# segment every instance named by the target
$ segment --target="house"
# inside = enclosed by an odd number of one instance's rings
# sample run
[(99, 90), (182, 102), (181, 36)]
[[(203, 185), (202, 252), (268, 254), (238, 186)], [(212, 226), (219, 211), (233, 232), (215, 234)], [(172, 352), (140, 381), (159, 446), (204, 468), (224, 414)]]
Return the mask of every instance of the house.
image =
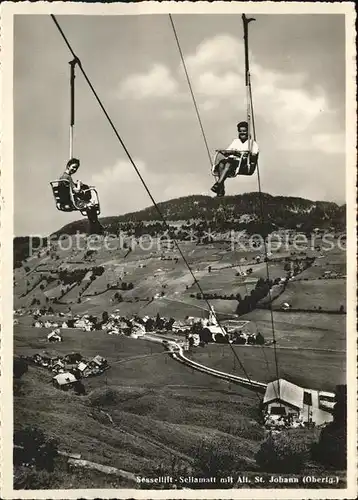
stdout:
[(79, 319), (75, 321), (74, 326), (75, 328), (84, 329), (87, 323), (85, 319)]
[(101, 365), (107, 364), (107, 363), (106, 359), (99, 355), (96, 355), (91, 362), (97, 364), (99, 366), (103, 366)]
[(77, 370), (79, 371), (82, 377), (87, 377), (91, 371), (87, 363), (82, 361), (80, 362), (79, 362), (77, 366)]
[(197, 347), (199, 344), (200, 346), (200, 335), (196, 333), (189, 333), (188, 337), (186, 342), (184, 342), (184, 346), (187, 345), (188, 347), (188, 349), (183, 349), (188, 351), (190, 344)]
[(117, 327), (113, 327), (113, 329), (107, 330), (107, 333), (110, 335), (119, 335), (120, 333), (119, 328)]
[(52, 381), (54, 386), (54, 387), (58, 388), (62, 390), (68, 390), (72, 388), (76, 385), (77, 381), (76, 377), (71, 373), (67, 372), (65, 373), (61, 373), (53, 377)]
[(200, 342), (200, 335), (198, 334), (189, 334), (188, 337), (188, 339), (191, 338), (193, 342), (193, 346), (199, 346)]
[(57, 373), (59, 373), (64, 372), (65, 364), (60, 360), (62, 359), (57, 359), (52, 365), (52, 372)]
[(101, 329), (104, 330), (112, 330), (115, 326), (115, 322), (110, 320), (106, 323), (102, 324)]
[(99, 355), (97, 355), (88, 363), (88, 367), (89, 367), (91, 372), (93, 375), (103, 373), (106, 369), (110, 368), (106, 359)]
[(186, 318), (185, 319), (185, 324), (191, 326), (195, 324), (196, 323), (201, 323), (202, 321), (202, 319), (197, 317), (189, 316)]
[(179, 320), (175, 320), (172, 326), (172, 331), (177, 332), (185, 332), (188, 328), (184, 322)]
[(211, 334), (215, 335), (219, 334), (224, 335), (228, 334), (227, 333), (224, 327), (223, 327), (216, 325), (210, 325), (205, 328), (210, 331)]
[(75, 365), (83, 359), (81, 354), (79, 353), (73, 352), (68, 354), (63, 357), (63, 361), (67, 364), (71, 364)]
[(48, 334), (47, 339), (50, 342), (62, 342), (62, 340), (63, 340), (59, 329), (55, 329), (55, 330)]
[(87, 331), (91, 331), (95, 329), (93, 323), (89, 322), (86, 322), (85, 327), (84, 325), (84, 330)]
[(133, 321), (132, 322), (133, 328), (132, 333), (133, 333), (138, 336), (142, 336), (146, 334), (145, 326), (137, 322)]
[(263, 401), (264, 410), (265, 414), (274, 420), (291, 415), (296, 417), (300, 417), (303, 411), (304, 405), (304, 389), (284, 379), (279, 379), (267, 384), (267, 386)]

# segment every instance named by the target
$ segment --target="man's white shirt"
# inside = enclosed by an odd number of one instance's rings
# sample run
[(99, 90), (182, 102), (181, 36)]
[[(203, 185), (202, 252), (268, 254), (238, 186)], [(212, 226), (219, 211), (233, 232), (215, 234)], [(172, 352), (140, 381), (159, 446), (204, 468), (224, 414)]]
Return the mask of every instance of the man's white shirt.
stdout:
[[(249, 151), (249, 141), (242, 142), (239, 138), (237, 138), (233, 140), (233, 141), (227, 149), (227, 150), (248, 151)], [(251, 153), (256, 156), (259, 152), (258, 144), (254, 141), (252, 139), (251, 144)]]

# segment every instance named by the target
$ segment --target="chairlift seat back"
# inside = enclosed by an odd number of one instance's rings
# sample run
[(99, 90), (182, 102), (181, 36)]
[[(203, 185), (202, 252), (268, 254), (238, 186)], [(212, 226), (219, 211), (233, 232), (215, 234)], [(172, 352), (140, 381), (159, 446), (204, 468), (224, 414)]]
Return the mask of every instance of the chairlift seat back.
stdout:
[(73, 202), (71, 190), (70, 182), (64, 179), (58, 180), (50, 182), (51, 185), (56, 204), (57, 209), (61, 211), (68, 212), (76, 211), (77, 209)]
[(95, 210), (98, 216), (100, 213), (100, 209), (98, 193), (94, 187), (90, 186), (81, 192), (79, 196), (76, 195), (71, 188), (71, 185), (69, 181), (65, 179), (61, 179), (50, 183), (53, 191), (57, 209), (65, 212), (80, 211), (83, 216), (87, 215), (88, 206), (89, 202), (91, 207)]

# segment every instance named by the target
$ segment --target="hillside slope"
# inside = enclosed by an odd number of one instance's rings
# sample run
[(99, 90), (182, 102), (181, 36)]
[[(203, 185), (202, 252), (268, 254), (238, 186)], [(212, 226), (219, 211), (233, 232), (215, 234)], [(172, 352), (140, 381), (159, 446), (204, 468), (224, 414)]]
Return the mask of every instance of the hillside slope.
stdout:
[[(261, 221), (261, 203), (259, 193), (254, 192), (231, 196), (227, 196), (223, 198), (214, 198), (209, 196), (195, 195), (170, 200), (157, 204), (162, 214), (167, 221), (180, 221), (201, 220), (210, 221), (217, 220), (221, 213), (226, 220), (231, 219), (238, 221), (242, 215), (251, 216), (252, 220)], [(297, 225), (304, 224), (308, 227), (333, 227), (344, 229), (345, 225), (345, 205), (339, 207), (336, 203), (323, 201), (313, 201), (296, 197), (274, 196), (262, 192), (262, 203), (266, 221), (274, 224), (280, 227), (293, 228)], [(145, 222), (162, 221), (155, 206), (151, 206), (145, 209), (127, 214), (102, 218), (101, 221), (108, 231), (116, 231), (120, 224)], [(78, 220), (59, 229), (55, 234), (73, 234), (77, 231), (83, 232), (87, 230), (87, 220)]]

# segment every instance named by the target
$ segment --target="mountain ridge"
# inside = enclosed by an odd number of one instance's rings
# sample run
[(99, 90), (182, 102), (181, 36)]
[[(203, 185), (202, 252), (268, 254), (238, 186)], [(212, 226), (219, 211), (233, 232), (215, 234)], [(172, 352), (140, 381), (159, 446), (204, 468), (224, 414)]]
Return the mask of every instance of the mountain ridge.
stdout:
[[(264, 221), (283, 227), (290, 227), (309, 222), (321, 228), (324, 221), (326, 227), (330, 221), (332, 226), (342, 229), (345, 225), (345, 215), (346, 205), (339, 205), (335, 202), (323, 201), (314, 201), (299, 197), (285, 196), (276, 196), (264, 193), (253, 192), (243, 194), (228, 196), (221, 198), (215, 198), (205, 195), (193, 195), (171, 199), (157, 204), (157, 205), (166, 221), (185, 221), (200, 220), (209, 221), (216, 220), (219, 212), (225, 212), (225, 219), (239, 220), (242, 215), (250, 215), (257, 221), (262, 220), (261, 213), (264, 212)], [(156, 207), (152, 205), (135, 212), (130, 212), (120, 215), (102, 217), (101, 221), (108, 231), (118, 229), (118, 225), (125, 223), (137, 224), (144, 222), (162, 222)], [(53, 233), (53, 235), (68, 234), (86, 230), (86, 221), (82, 219), (69, 223)]]

